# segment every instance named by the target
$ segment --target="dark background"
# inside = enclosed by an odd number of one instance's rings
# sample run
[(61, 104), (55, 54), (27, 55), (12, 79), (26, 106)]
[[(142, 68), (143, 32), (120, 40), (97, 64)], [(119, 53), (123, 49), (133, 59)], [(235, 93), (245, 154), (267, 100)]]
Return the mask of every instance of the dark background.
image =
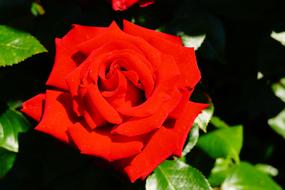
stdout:
[[(129, 20), (135, 19), (136, 23), (152, 29), (159, 28), (168, 33), (184, 32), (189, 35), (206, 34), (207, 37), (197, 52), (198, 63), (202, 73), (202, 82), (199, 86), (208, 92), (213, 101), (215, 108), (215, 114), (231, 125), (238, 124), (244, 125), (244, 143), (240, 159), (254, 163), (268, 163), (279, 169), (279, 174), (275, 179), (281, 186), (285, 186), (285, 168), (284, 139), (273, 131), (267, 124), (268, 119), (277, 115), (284, 107), (284, 103), (274, 95), (271, 89), (271, 84), (285, 77), (285, 47), (270, 37), (272, 31), (280, 32), (285, 30), (285, 16), (284, 12), (285, 0), (273, 0), (269, 1), (261, 0), (179, 0), (159, 0), (154, 4), (146, 8), (135, 6), (124, 12), (114, 12), (110, 5), (103, 0), (44, 0), (40, 2), (46, 11), (45, 15), (36, 17), (31, 14), (30, 9), (32, 1), (24, 0), (0, 0), (0, 24), (4, 24), (32, 33), (48, 49), (49, 53), (37, 55), (16, 66), (0, 68), (0, 83), (1, 95), (0, 102), (4, 103), (9, 100), (25, 100), (45, 90), (45, 83), (53, 64), (55, 37), (62, 37), (71, 28), (71, 24), (75, 23), (84, 25), (107, 26), (115, 19), (119, 24), (124, 17)], [(83, 189), (144, 189), (143, 181), (131, 184), (124, 178), (105, 165), (103, 161), (80, 155), (77, 151), (43, 134), (32, 130), (20, 136), (20, 149), (14, 167), (5, 178), (0, 180), (0, 190), (27, 189), (31, 190), (46, 189)], [(188, 157), (189, 163), (199, 169), (207, 176), (214, 162), (197, 148)], [(263, 79), (257, 80), (258, 71), (264, 75)]]

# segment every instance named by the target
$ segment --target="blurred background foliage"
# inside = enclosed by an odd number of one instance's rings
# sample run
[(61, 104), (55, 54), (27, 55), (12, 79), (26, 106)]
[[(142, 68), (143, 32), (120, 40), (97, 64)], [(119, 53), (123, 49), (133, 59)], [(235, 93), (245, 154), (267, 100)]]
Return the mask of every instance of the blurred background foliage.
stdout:
[[(19, 65), (0, 67), (0, 113), (5, 116), (8, 107), (14, 114), (18, 114), (17, 109), (12, 108), (8, 102), (14, 102), (23, 101), (45, 90), (45, 82), (52, 68), (55, 49), (54, 44), (54, 39), (67, 33), (74, 23), (85, 25), (108, 26), (114, 19), (120, 24), (123, 18), (134, 22), (145, 27), (169, 33), (182, 36), (185, 46), (190, 39), (190, 44), (197, 43), (197, 60), (202, 73), (202, 80), (198, 89), (208, 93), (215, 107), (214, 117), (208, 127), (209, 134), (200, 131), (201, 138), (198, 143), (183, 160), (198, 169), (207, 177), (214, 175), (213, 166), (227, 165), (245, 160), (253, 165), (241, 162), (240, 168), (234, 168), (235, 174), (240, 172), (241, 168), (254, 175), (251, 166), (258, 164), (259, 169), (273, 172), (277, 169), (279, 174), (273, 178), (280, 186), (285, 186), (284, 144), (285, 132), (285, 116), (284, 112), (285, 84), (284, 80), (285, 74), (285, 47), (280, 39), (273, 38), (272, 32), (278, 33), (285, 31), (285, 16), (284, 12), (285, 0), (273, 0), (269, 1), (261, 0), (198, 0), (158, 0), (151, 6), (144, 8), (140, 8), (136, 5), (123, 12), (115, 12), (105, 0), (44, 0), (40, 1), (24, 0), (0, 0), (0, 24), (8, 26), (34, 35), (49, 52), (40, 54), (27, 59)], [(7, 171), (15, 160), (14, 166), (8, 174), (0, 180), (0, 189), (6, 190), (19, 189), (83, 189), (144, 189), (144, 182), (140, 181), (132, 184), (112, 171), (103, 161), (80, 155), (76, 151), (45, 135), (32, 130), (19, 134), (19, 150), (17, 156), (12, 152), (8, 151), (1, 146), (0, 157), (8, 156), (6, 167)], [(231, 126), (242, 125), (241, 139), (233, 137), (239, 145), (227, 145), (231, 148), (222, 151), (216, 156), (217, 150), (205, 145), (210, 142), (220, 126), (224, 126), (223, 121)], [(208, 180), (212, 186), (221, 185), (223, 180), (213, 177)], [(232, 182), (227, 178), (221, 188), (225, 189)], [(228, 150), (236, 151), (235, 156), (228, 159)], [(225, 138), (232, 139), (228, 131)], [(153, 181), (153, 176), (146, 183)], [(27, 129), (16, 129), (21, 132)], [(0, 173), (6, 168), (0, 168)], [(18, 119), (23, 120), (21, 114)]]

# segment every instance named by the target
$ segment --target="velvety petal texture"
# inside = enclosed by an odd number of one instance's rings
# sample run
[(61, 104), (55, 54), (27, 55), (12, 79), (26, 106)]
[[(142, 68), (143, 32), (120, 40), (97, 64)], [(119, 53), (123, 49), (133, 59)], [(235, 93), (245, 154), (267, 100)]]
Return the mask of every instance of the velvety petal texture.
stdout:
[[(196, 117), (208, 105), (188, 101), (201, 76), (197, 64), (193, 48), (182, 47), (182, 40), (178, 37), (144, 28), (125, 21), (121, 30), (114, 21), (109, 27), (91, 27), (76, 25), (61, 39), (56, 39), (56, 53), (54, 66), (47, 82), (47, 91), (32, 98), (23, 103), (22, 112), (39, 122), (35, 129), (52, 136), (76, 148), (83, 154), (99, 157), (108, 161), (127, 175), (132, 182), (147, 177), (159, 164), (172, 155), (180, 156), (188, 134)], [(130, 1), (113, 0), (113, 6), (121, 10), (139, 2), (135, 0)], [(147, 5), (153, 1), (140, 1), (142, 6)]]

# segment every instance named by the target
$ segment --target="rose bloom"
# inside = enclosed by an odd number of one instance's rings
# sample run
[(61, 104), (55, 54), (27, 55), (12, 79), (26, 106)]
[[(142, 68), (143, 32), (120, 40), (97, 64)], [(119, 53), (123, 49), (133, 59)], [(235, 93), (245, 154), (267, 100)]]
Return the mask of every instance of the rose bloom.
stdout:
[(108, 27), (99, 27), (75, 25), (62, 39), (56, 39), (56, 53), (54, 66), (47, 82), (48, 88), (45, 93), (38, 95), (23, 103), (22, 111), (40, 123), (35, 129), (50, 135), (72, 146), (76, 146), (82, 154), (91, 155), (105, 159), (124, 172), (129, 178), (133, 182), (139, 178), (143, 179), (151, 173), (159, 164), (172, 155), (181, 156), (183, 146), (195, 118), (207, 105), (189, 101), (190, 96), (200, 78), (200, 73), (196, 63), (194, 48), (183, 47), (181, 38), (138, 26), (124, 20), (122, 31), (114, 22)]
[(107, 0), (112, 3), (112, 6), (114, 10), (119, 11), (123, 11), (127, 9), (137, 3), (138, 3), (140, 7), (145, 7), (153, 3), (154, 0)]

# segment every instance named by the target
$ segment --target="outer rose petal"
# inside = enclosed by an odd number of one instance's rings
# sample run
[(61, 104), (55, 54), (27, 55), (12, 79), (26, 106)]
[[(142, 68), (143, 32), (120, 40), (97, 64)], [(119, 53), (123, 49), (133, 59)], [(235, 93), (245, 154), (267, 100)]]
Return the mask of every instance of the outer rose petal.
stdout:
[(177, 149), (175, 150), (174, 154), (178, 156), (181, 156), (182, 151), (189, 132), (195, 119), (200, 112), (204, 109), (208, 107), (208, 104), (197, 103), (193, 102), (188, 102), (185, 106), (180, 116), (176, 121), (172, 130), (177, 133), (178, 137), (179, 140)]
[(81, 152), (81, 153), (100, 157), (105, 159), (109, 161), (112, 161), (132, 156), (140, 153), (143, 146), (142, 142), (138, 141), (134, 141), (122, 142), (112, 140), (112, 135), (108, 134), (104, 134), (100, 133), (95, 130), (91, 131), (86, 130), (82, 123), (79, 122), (74, 125), (69, 127), (68, 131), (71, 137), (78, 148)]
[(164, 127), (162, 127), (156, 131), (150, 139), (145, 147), (142, 152), (135, 157), (134, 158), (125, 168), (124, 170), (129, 177), (132, 183), (133, 182), (135, 181), (139, 178), (143, 179), (147, 176), (162, 162), (166, 159), (172, 154), (174, 149), (177, 147), (178, 137), (176, 133), (171, 129), (168, 129)]
[(173, 128), (167, 128), (163, 127), (156, 131), (147, 144), (141, 153), (136, 156), (130, 163), (128, 163), (124, 170), (127, 174), (132, 182), (136, 181), (139, 178), (143, 179), (149, 175), (162, 161), (166, 159), (174, 153), (179, 156), (181, 156), (182, 149), (190, 129), (194, 120), (199, 113), (209, 105), (204, 104), (189, 102), (185, 107), (183, 113), (181, 113), (181, 117), (176, 121)]
[(46, 98), (44, 111), (43, 116), (41, 121), (35, 129), (42, 132), (46, 133), (64, 142), (69, 142), (68, 136), (67, 136), (66, 132), (68, 127), (71, 126), (76, 119), (72, 112), (71, 97), (69, 94), (63, 92), (51, 90), (47, 90), (46, 94)]
[[(55, 62), (52, 70), (48, 80), (46, 84), (55, 87), (66, 90), (68, 89), (65, 82), (64, 77), (68, 75), (72, 71), (77, 68), (78, 64), (80, 64), (86, 55), (82, 54), (75, 55), (77, 49), (77, 45), (81, 43), (97, 36), (103, 33), (107, 29), (102, 27), (90, 27), (77, 25), (73, 25), (73, 29), (61, 39), (56, 39), (55, 41), (56, 45), (56, 49)], [(78, 58), (79, 55), (82, 58)]]
[(26, 101), (22, 104), (22, 109), (20, 110), (35, 120), (39, 122), (41, 118), (43, 111), (43, 106), (45, 99), (45, 94), (39, 94)]
[[(182, 41), (180, 37), (172, 35), (166, 33), (158, 32), (154, 30), (148, 29), (134, 24), (126, 20), (123, 20), (123, 31), (131, 34), (135, 36), (139, 36), (143, 38), (148, 41), (151, 41), (153, 37), (154, 38), (157, 38), (167, 40), (170, 42), (180, 45), (182, 45)], [(140, 35), (143, 33), (145, 35)]]
[(184, 110), (185, 105), (189, 102), (189, 99), (193, 91), (190, 91), (186, 88), (187, 89), (183, 88), (185, 89), (180, 89), (180, 91), (182, 95), (182, 97), (180, 101), (177, 106), (173, 109), (169, 115), (170, 119), (171, 118), (177, 119), (180, 115), (181, 117), (181, 114)]

